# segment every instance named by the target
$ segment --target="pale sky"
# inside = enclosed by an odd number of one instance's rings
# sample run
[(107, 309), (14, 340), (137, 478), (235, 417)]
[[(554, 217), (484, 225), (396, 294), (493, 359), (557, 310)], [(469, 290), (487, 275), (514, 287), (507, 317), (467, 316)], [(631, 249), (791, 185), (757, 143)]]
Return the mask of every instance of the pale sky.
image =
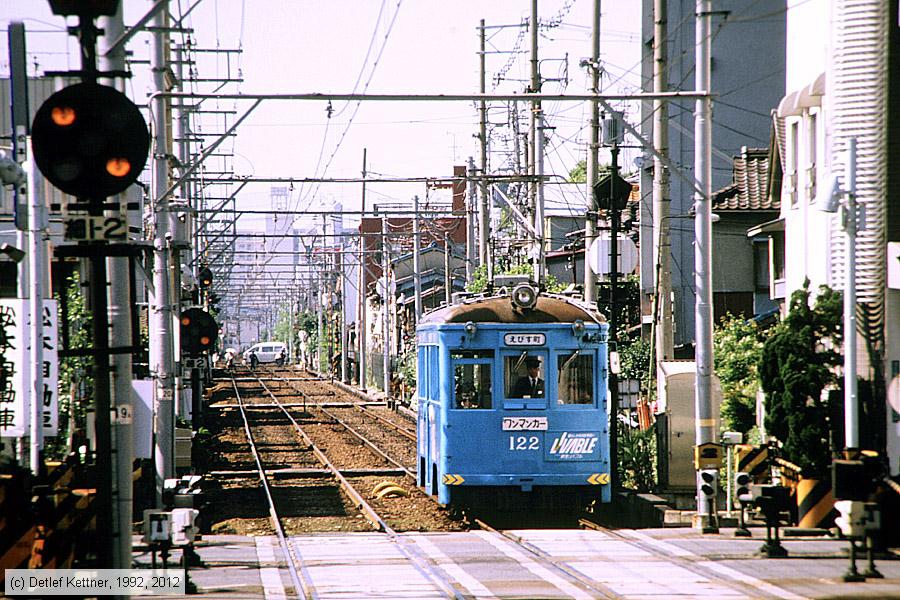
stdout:
[[(478, 91), (478, 22), (482, 17), (488, 25), (519, 25), (530, 16), (530, 0), (203, 0), (184, 22), (195, 31), (174, 36), (181, 43), (190, 35), (196, 48), (243, 49), (243, 54), (231, 57), (231, 77), (241, 73), (245, 81), (222, 88), (229, 93), (351, 93), (470, 93)], [(394, 177), (447, 176), (469, 156), (477, 157), (477, 113), (472, 103), (334, 103), (331, 120), (326, 117), (326, 102), (264, 102), (223, 148), (234, 152), (234, 174), (267, 177), (359, 177), (363, 150), (367, 147), (369, 172)], [(545, 93), (584, 93), (590, 77), (578, 61), (589, 56), (593, 3), (589, 0), (540, 0), (539, 52)], [(640, 0), (607, 1), (603, 3), (601, 58), (605, 66), (604, 93), (635, 92), (639, 86), (640, 32)], [(31, 74), (36, 60), (39, 72), (79, 67), (76, 41), (64, 33), (64, 18), (52, 16), (45, 0), (6, 0), (0, 4), (0, 27), (12, 19), (25, 21)], [(488, 30), (487, 89), (503, 93), (523, 92), (529, 78), (530, 35), (524, 26)], [(582, 103), (549, 103), (544, 106), (550, 131), (545, 170), (564, 176), (585, 153), (589, 107)], [(324, 184), (320, 186), (294, 186), (291, 198), (293, 207), (327, 208), (336, 201), (351, 209), (359, 208), (360, 184)], [(424, 196), (423, 184), (368, 185), (366, 202), (407, 202), (415, 195)], [(127, 94), (142, 105), (150, 91), (148, 65), (135, 63)], [(224, 56), (197, 54), (197, 77), (223, 77), (229, 73)], [(241, 208), (269, 209), (269, 184), (253, 184), (238, 197)], [(489, 111), (496, 148), (509, 133), (504, 105), (497, 103)], [(152, 3), (148, 0), (124, 0), (125, 26), (135, 22)], [(150, 35), (140, 33), (128, 45), (136, 61), (147, 60)], [(0, 74), (8, 75), (7, 35), (0, 37)], [(195, 1), (170, 0), (171, 11), (178, 16)], [(246, 110), (247, 103), (219, 102), (218, 109)], [(203, 132), (222, 130), (211, 117), (204, 117)], [(621, 105), (635, 124), (638, 104)], [(194, 85), (196, 91), (213, 92), (214, 82)], [(499, 153), (491, 158), (495, 170), (503, 165)], [(506, 76), (495, 86), (494, 77), (500, 72)], [(626, 156), (626, 169), (636, 152)]]

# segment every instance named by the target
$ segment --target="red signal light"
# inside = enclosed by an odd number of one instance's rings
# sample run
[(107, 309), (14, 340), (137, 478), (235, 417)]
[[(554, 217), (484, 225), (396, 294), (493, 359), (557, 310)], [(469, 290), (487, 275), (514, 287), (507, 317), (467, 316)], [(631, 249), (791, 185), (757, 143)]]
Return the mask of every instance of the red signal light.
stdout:
[(130, 161), (126, 158), (119, 157), (117, 158), (112, 158), (107, 161), (106, 169), (109, 174), (115, 177), (125, 177), (130, 173), (131, 169)]
[(67, 127), (73, 124), (76, 119), (76, 112), (72, 107), (66, 106), (58, 106), (53, 108), (50, 113), (53, 123), (61, 127)]

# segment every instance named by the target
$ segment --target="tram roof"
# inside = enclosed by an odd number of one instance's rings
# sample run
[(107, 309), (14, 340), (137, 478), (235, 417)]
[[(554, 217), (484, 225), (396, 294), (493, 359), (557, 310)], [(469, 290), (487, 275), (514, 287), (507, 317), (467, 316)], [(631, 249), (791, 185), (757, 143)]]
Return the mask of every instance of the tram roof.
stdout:
[(570, 323), (580, 320), (585, 322), (606, 323), (606, 317), (585, 304), (566, 297), (542, 294), (538, 296), (536, 307), (530, 310), (515, 309), (508, 295), (469, 299), (457, 304), (441, 308), (423, 316), (420, 323), (465, 323), (470, 321), (480, 323), (492, 322), (501, 323)]

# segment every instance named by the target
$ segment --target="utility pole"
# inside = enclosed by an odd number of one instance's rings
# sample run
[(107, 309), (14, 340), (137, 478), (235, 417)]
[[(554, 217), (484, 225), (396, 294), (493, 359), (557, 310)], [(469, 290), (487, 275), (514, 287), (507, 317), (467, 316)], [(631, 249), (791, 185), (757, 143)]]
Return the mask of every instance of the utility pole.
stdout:
[[(361, 393), (366, 393), (366, 342), (366, 282), (365, 237), (363, 233), (363, 216), (360, 221), (359, 250), (359, 273), (358, 296), (357, 338), (358, 346), (358, 386)], [(363, 148), (363, 156), (361, 206), (361, 214), (365, 215), (366, 188), (365, 184), (366, 172), (366, 159), (367, 149)]]
[[(113, 517), (118, 535), (113, 536), (112, 563), (113, 568), (130, 568), (132, 557), (132, 541), (131, 536), (133, 496), (132, 464), (133, 460), (133, 425), (129, 419), (117, 419), (113, 422), (111, 435), (114, 497), (112, 501)], [(109, 338), (111, 347), (132, 346), (131, 264), (129, 259), (124, 257), (109, 257), (107, 261), (109, 288)], [(133, 414), (132, 397), (132, 354), (118, 353), (111, 356), (111, 376), (112, 402), (116, 414)], [(99, 47), (100, 71), (125, 71), (125, 50), (123, 45), (108, 54), (110, 42), (118, 39), (125, 32), (121, 3), (114, 16), (101, 18), (100, 26), (105, 32)], [(121, 79), (108, 82), (123, 91), (124, 86)], [(120, 196), (118, 202), (127, 201), (127, 197)]]
[(414, 209), (413, 232), (413, 268), (414, 290), (414, 299), (415, 319), (417, 325), (422, 314), (422, 299), (421, 278), (419, 224), (419, 199), (417, 195), (413, 199)]
[[(164, 481), (174, 475), (174, 377), (173, 319), (170, 283), (170, 264), (169, 197), (165, 195), (169, 181), (168, 119), (168, 100), (160, 94), (153, 109), (153, 175), (151, 184), (154, 257), (153, 284), (150, 307), (150, 367), (155, 379), (154, 392), (154, 456), (156, 476), (157, 505), (162, 507), (162, 493)], [(152, 39), (151, 66), (154, 78), (154, 87), (159, 92), (166, 92), (165, 73), (168, 66), (168, 0), (162, 0), (163, 6), (153, 18), (155, 30)]]
[[(597, 215), (598, 207), (593, 191), (598, 179), (598, 171), (600, 136), (600, 114), (598, 101), (591, 100), (591, 133), (586, 166), (587, 184), (587, 196), (591, 205), (585, 220), (584, 259), (584, 298), (587, 303), (597, 302), (596, 283), (596, 275), (590, 265), (588, 257), (591, 246), (597, 235)], [(592, 32), (592, 53), (589, 66), (591, 73), (591, 90), (593, 94), (599, 94), (600, 78), (600, 67), (599, 63), (600, 43), (601, 0), (594, 0)]]
[[(479, 104), (479, 115), (480, 127), (479, 131), (481, 179), (480, 183), (481, 201), (479, 211), (479, 265), (486, 267), (488, 281), (492, 281), (492, 266), (489, 255), (490, 223), (490, 207), (488, 195), (488, 186), (486, 178), (488, 172), (487, 155), (488, 142), (487, 135), (487, 110), (486, 103), (483, 99)], [(486, 46), (485, 21), (481, 18), (479, 27), (480, 39), (480, 93), (486, 93)]]
[[(671, 294), (672, 290), (671, 271), (671, 250), (668, 231), (670, 202), (669, 173), (662, 159), (668, 157), (668, 106), (665, 100), (657, 99), (653, 101), (653, 140), (655, 149), (653, 179), (653, 255), (655, 259), (655, 286), (653, 318), (657, 381), (661, 375), (661, 363), (672, 359), (674, 350)], [(668, 0), (654, 0), (654, 61), (653, 90), (656, 95), (668, 90), (667, 52), (667, 22)]]
[[(695, 175), (697, 182), (697, 191), (694, 195), (696, 215), (695, 224), (695, 286), (696, 290), (695, 311), (696, 368), (695, 387), (695, 432), (697, 445), (714, 442), (716, 438), (715, 419), (712, 410), (713, 343), (712, 336), (712, 282), (711, 157), (711, 101), (709, 96), (711, 85), (711, 0), (696, 0), (696, 15), (695, 90), (706, 93), (696, 100), (694, 132)], [(699, 471), (697, 477), (697, 518), (696, 526), (706, 532), (718, 531), (716, 524), (716, 516), (712, 514), (701, 490), (702, 480)], [(717, 491), (714, 484), (713, 495)]]

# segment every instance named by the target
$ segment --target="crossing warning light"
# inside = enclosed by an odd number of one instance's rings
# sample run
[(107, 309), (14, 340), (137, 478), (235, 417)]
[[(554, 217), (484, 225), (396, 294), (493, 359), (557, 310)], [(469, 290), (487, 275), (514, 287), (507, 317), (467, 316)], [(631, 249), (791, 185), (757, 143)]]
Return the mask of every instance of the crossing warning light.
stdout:
[(65, 193), (81, 198), (100, 199), (121, 193), (137, 180), (147, 160), (150, 142), (147, 126), (137, 106), (123, 94), (111, 87), (90, 83), (81, 83), (64, 88), (47, 99), (36, 112), (32, 127), (32, 142), (35, 161), (42, 174), (56, 187)]
[(213, 347), (218, 335), (219, 327), (211, 315), (200, 308), (195, 307), (184, 310), (180, 316), (180, 335), (182, 351), (192, 356), (196, 356)]
[(750, 500), (750, 489), (751, 477), (749, 473), (745, 472), (736, 472), (734, 478), (735, 487), (734, 492), (734, 496), (738, 503)]
[(209, 268), (205, 267), (200, 270), (198, 276), (199, 287), (202, 289), (208, 289), (212, 285), (213, 279), (213, 273)]
[(718, 473), (716, 470), (708, 469), (700, 470), (698, 474), (700, 492), (705, 499), (715, 499), (718, 487)]

